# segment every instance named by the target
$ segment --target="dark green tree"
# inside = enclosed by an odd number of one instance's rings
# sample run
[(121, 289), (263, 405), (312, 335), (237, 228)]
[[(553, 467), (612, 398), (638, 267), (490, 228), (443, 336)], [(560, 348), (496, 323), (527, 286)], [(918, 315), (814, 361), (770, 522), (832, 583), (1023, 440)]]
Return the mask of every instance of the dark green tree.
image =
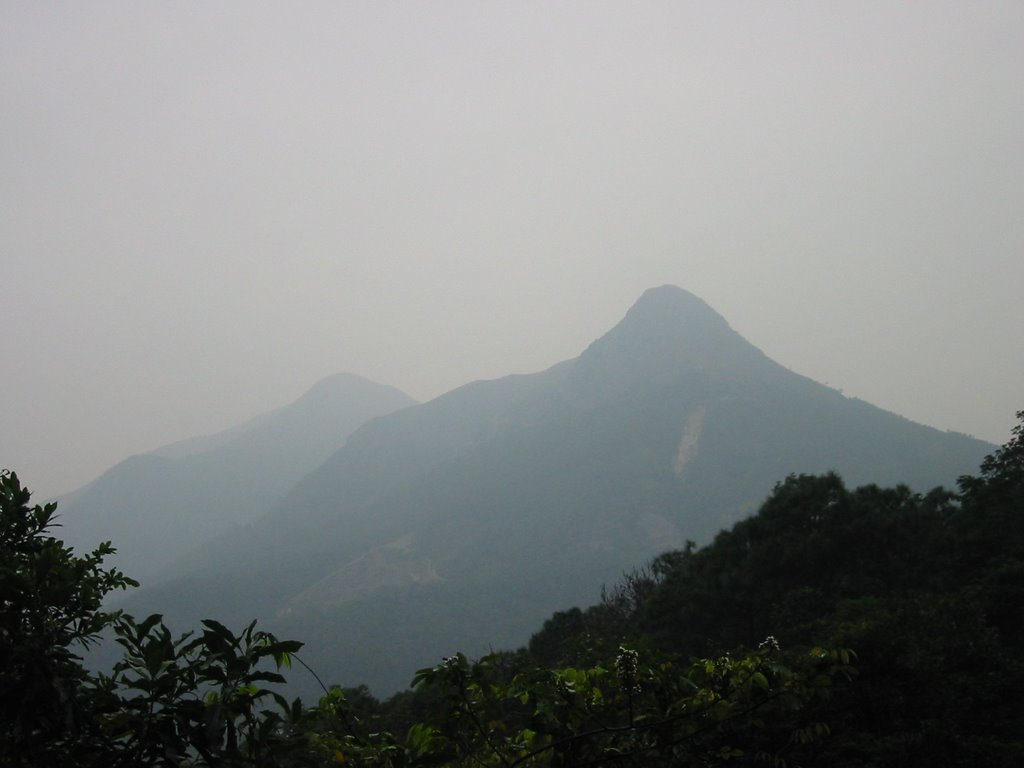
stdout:
[[(131, 617), (103, 609), (103, 600), (113, 591), (138, 585), (119, 571), (102, 567), (104, 558), (115, 550), (107, 542), (81, 558), (54, 535), (56, 504), (29, 506), (30, 494), (12, 471), (0, 472), (0, 765), (43, 766), (229, 765), (290, 764), (276, 759), (314, 758), (318, 753), (296, 727), (305, 715), (300, 705), (290, 704), (264, 685), (284, 681), (268, 664), (284, 665), (301, 643), (279, 640), (251, 625), (237, 636), (215, 621), (206, 621), (200, 635), (174, 638), (157, 615), (138, 623)], [(90, 674), (82, 664), (81, 653), (108, 629), (125, 652), (110, 674)], [(278, 704), (273, 711), (260, 708), (265, 698)]]
[(81, 737), (90, 728), (83, 694), (88, 678), (79, 655), (117, 615), (102, 609), (103, 599), (112, 591), (138, 585), (115, 569), (103, 569), (102, 560), (114, 551), (109, 541), (81, 558), (49, 533), (54, 525), (55, 504), (29, 506), (30, 494), (13, 472), (0, 471), (0, 730), (0, 763), (9, 764), (44, 765), (58, 762), (67, 744)]

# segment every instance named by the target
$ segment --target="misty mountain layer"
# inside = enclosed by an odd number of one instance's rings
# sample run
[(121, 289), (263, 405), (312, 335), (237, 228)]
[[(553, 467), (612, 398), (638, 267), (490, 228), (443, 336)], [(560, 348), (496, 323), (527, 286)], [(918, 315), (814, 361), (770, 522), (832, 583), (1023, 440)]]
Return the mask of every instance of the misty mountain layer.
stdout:
[(163, 570), (187, 552), (221, 534), (267, 513), (300, 478), (316, 467), (341, 446), (350, 433), (370, 419), (416, 403), (413, 399), (393, 387), (376, 384), (354, 375), (340, 374), (321, 380), (297, 401), (224, 432), (180, 442), (121, 462), (88, 485), (60, 500), (61, 536), (80, 552), (112, 539), (119, 552), (109, 561), (145, 585), (158, 581)]

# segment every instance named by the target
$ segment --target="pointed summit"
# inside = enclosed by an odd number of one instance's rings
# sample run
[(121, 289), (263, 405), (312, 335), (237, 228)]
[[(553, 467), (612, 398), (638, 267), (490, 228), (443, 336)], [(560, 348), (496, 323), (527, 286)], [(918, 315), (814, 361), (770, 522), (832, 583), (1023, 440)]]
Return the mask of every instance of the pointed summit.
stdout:
[(607, 336), (615, 336), (630, 343), (641, 341), (644, 346), (658, 345), (664, 353), (688, 355), (736, 345), (749, 346), (728, 324), (724, 318), (698, 297), (672, 284), (646, 290), (629, 310), (623, 319)]
[(682, 322), (701, 325), (709, 329), (716, 327), (728, 328), (726, 320), (700, 298), (678, 286), (667, 284), (646, 290), (627, 312), (623, 322), (644, 323), (677, 323)]
[(634, 384), (637, 380), (697, 373), (714, 377), (747, 373), (757, 368), (778, 368), (764, 354), (732, 329), (724, 318), (698, 297), (676, 286), (665, 285), (646, 290), (616, 326), (592, 344), (581, 356), (574, 371), (575, 378), (611, 380), (615, 389)]

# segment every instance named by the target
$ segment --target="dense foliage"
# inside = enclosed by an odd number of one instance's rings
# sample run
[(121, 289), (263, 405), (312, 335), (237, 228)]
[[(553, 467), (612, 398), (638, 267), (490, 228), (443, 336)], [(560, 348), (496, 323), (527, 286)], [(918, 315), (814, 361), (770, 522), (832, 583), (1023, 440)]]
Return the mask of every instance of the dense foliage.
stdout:
[(1020, 764), (1024, 754), (1024, 411), (1009, 443), (984, 460), (979, 475), (960, 478), (959, 495), (939, 489), (921, 496), (904, 487), (847, 489), (837, 475), (789, 477), (778, 485), (757, 515), (720, 534), (709, 547), (667, 553), (642, 570), (629, 575), (596, 607), (556, 614), (531, 641), (530, 651), (546, 664), (571, 663), (605, 653), (613, 643), (644, 643), (664, 653), (712, 655), (731, 648), (753, 646), (770, 631), (786, 646), (826, 645), (857, 650), (859, 679), (835, 693), (824, 717), (841, 737), (829, 740), (821, 759), (827, 765), (975, 766)]
[[(1024, 754), (1024, 411), (1012, 441), (985, 460), (978, 477), (961, 477), (958, 494), (939, 490), (921, 496), (904, 487), (847, 489), (837, 475), (791, 476), (779, 484), (756, 516), (719, 535), (710, 547), (669, 552), (607, 591), (598, 606), (555, 614), (525, 649), (469, 661), (460, 653), (416, 674), (413, 689), (380, 703), (364, 688), (326, 690), (315, 707), (284, 698), (279, 685), (301, 646), (248, 626), (238, 634), (210, 619), (197, 632), (175, 637), (157, 615), (141, 621), (101, 607), (106, 594), (134, 583), (103, 563), (109, 543), (81, 558), (50, 534), (55, 505), (35, 506), (13, 472), (0, 474), (0, 706), (0, 765), (69, 766), (304, 766), (311, 765), (450, 766), (907, 765), (1017, 765)], [(88, 673), (77, 654), (103, 631), (110, 633), (124, 654), (108, 674)]]
[(5, 472), (0, 475), (0, 714), (3, 731), (2, 755), (18, 754), (27, 762), (43, 763), (54, 746), (54, 738), (75, 740), (84, 726), (80, 689), (89, 681), (76, 653), (96, 640), (99, 632), (116, 617), (100, 608), (104, 597), (113, 590), (136, 585), (118, 571), (101, 567), (103, 559), (113, 551), (107, 542), (85, 557), (76, 557), (68, 547), (48, 534), (56, 508), (54, 504), (29, 508), (29, 491), (21, 487), (16, 474)]

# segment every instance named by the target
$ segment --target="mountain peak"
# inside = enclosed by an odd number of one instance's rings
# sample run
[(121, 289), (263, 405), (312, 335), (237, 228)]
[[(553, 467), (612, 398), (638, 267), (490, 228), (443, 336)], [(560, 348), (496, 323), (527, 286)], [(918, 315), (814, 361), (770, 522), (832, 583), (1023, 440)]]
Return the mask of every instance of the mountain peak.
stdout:
[(667, 328), (685, 326), (694, 334), (713, 332), (717, 334), (727, 332), (734, 335), (725, 319), (700, 298), (689, 292), (674, 285), (667, 284), (646, 290), (632, 306), (619, 326), (640, 325), (645, 330), (651, 330), (663, 333)]
[(644, 378), (671, 376), (697, 371), (710, 375), (730, 373), (771, 363), (759, 350), (744, 339), (729, 326), (726, 320), (701, 299), (677, 286), (665, 285), (646, 290), (616, 326), (592, 344), (579, 359), (575, 376), (591, 379), (614, 379), (616, 390)]
[(341, 372), (329, 375), (319, 380), (303, 394), (299, 401), (314, 398), (320, 398), (342, 396), (367, 396), (373, 394), (385, 393), (406, 400), (411, 404), (416, 402), (407, 395), (394, 387), (378, 383), (353, 373)]

